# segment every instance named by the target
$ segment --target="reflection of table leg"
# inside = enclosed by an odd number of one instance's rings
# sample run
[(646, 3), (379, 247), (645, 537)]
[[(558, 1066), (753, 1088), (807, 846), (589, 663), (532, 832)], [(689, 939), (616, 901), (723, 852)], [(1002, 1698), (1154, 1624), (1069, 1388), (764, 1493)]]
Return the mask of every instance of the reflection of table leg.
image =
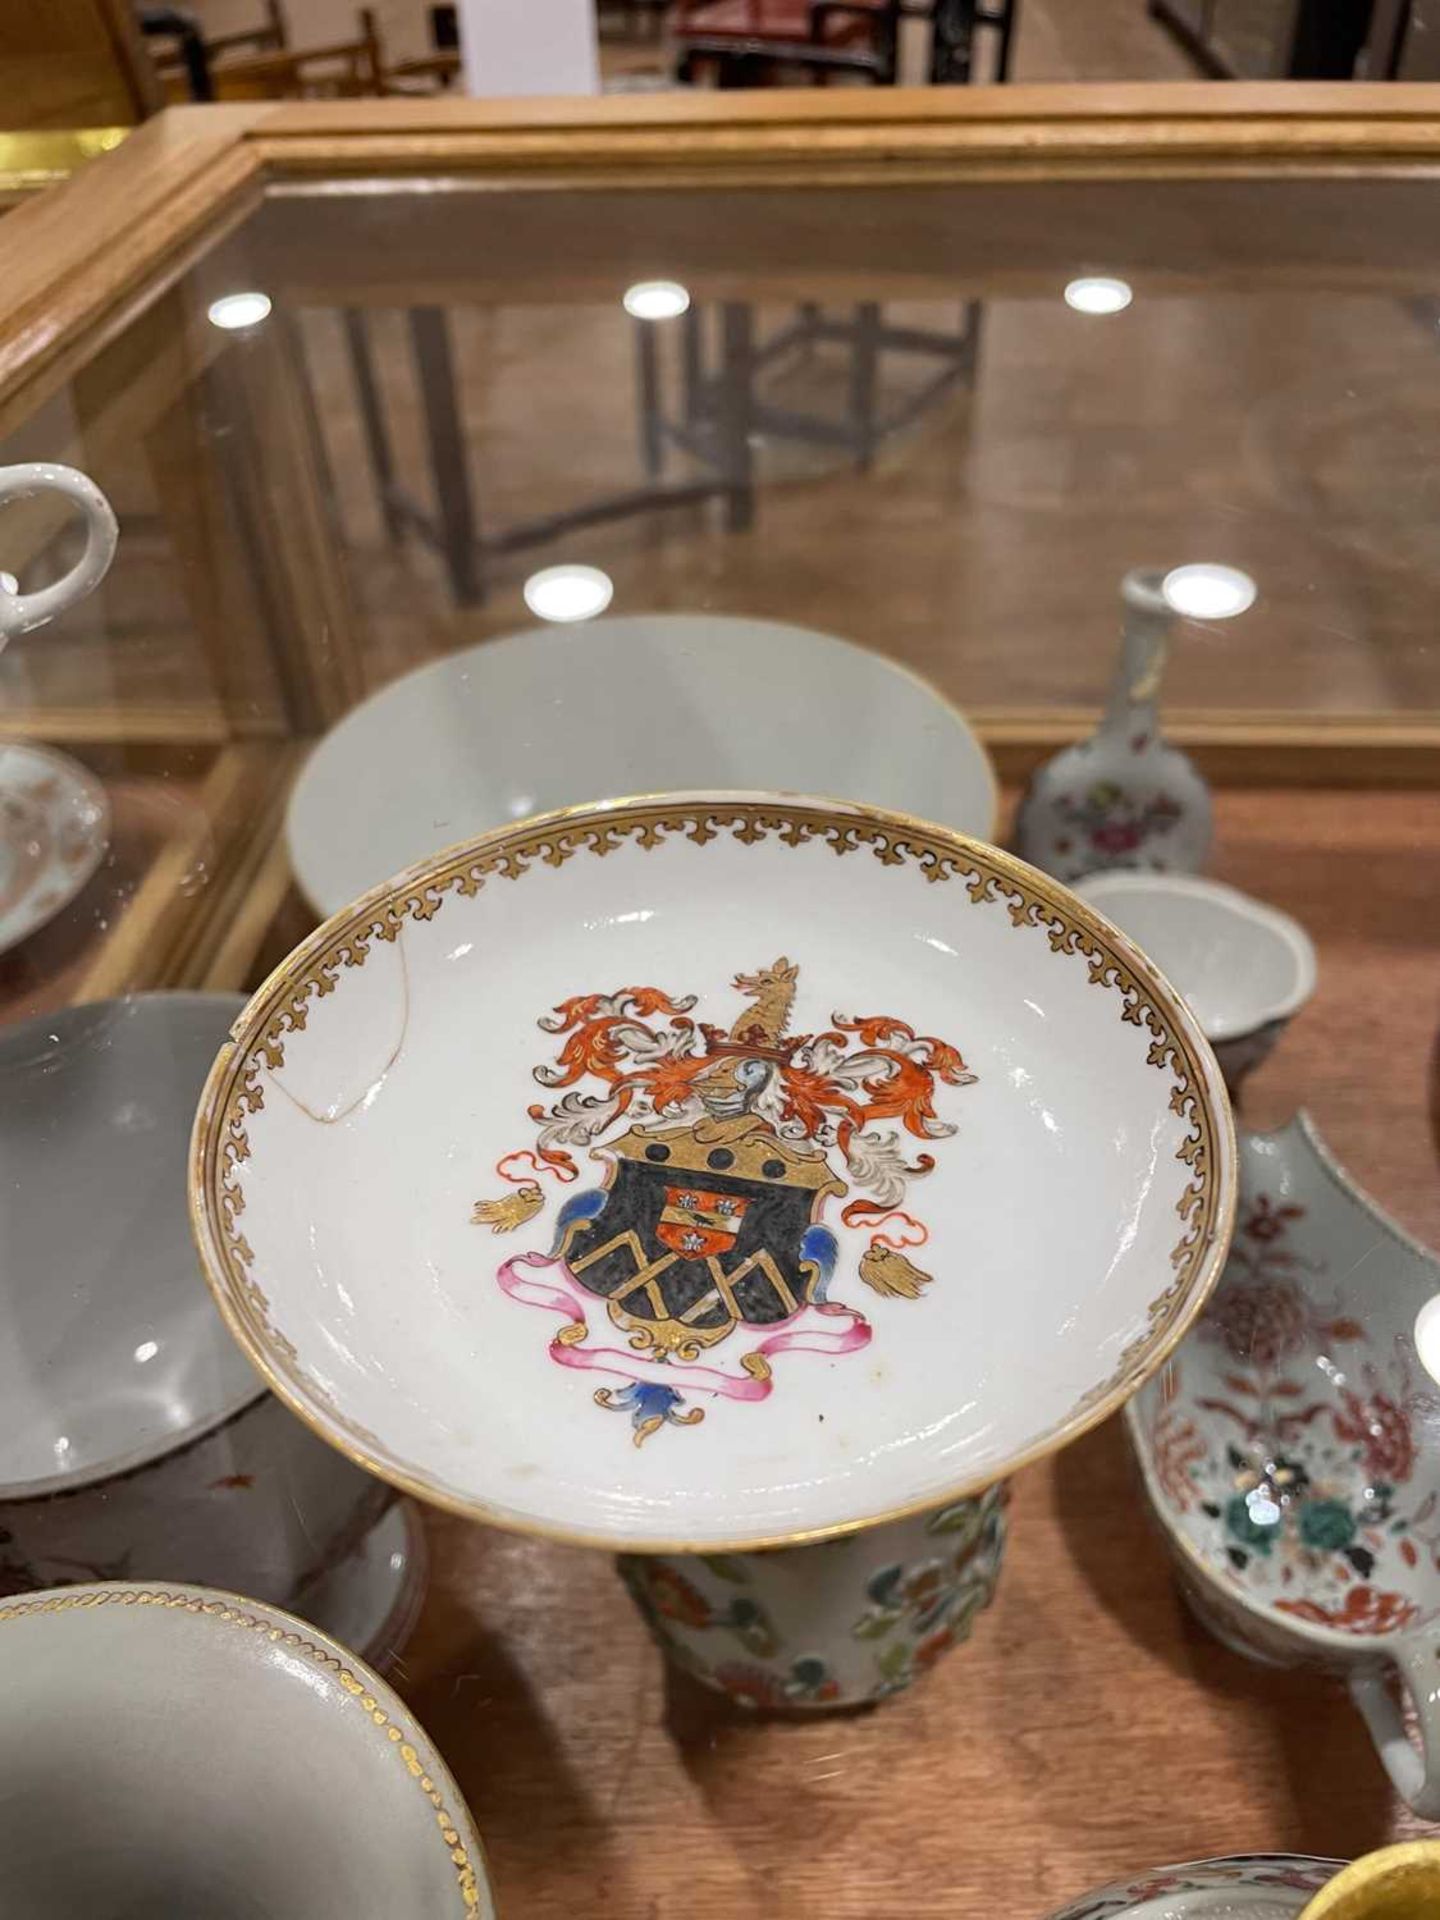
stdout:
[(426, 307), (409, 310), (408, 319), (425, 423), (427, 448), (440, 527), (442, 550), (455, 598), (459, 605), (474, 605), (483, 601), (484, 591), (478, 563), (479, 531), (469, 481), (465, 444), (447, 318), (443, 308)]
[(857, 470), (867, 472), (872, 465), (877, 438), (876, 410), (877, 376), (881, 322), (881, 306), (874, 302), (857, 303), (855, 311), (850, 374), (850, 400), (851, 422), (854, 434)]
[(316, 731), (348, 711), (365, 690), (358, 632), (320, 433), (299, 335), (289, 316), (279, 314), (215, 367), (234, 450), (226, 456), (249, 549), (246, 559), (267, 607), (275, 661), (285, 692), (287, 710), (298, 731)]
[(728, 486), (726, 510), (727, 530), (746, 531), (754, 522), (753, 452), (750, 435), (754, 363), (753, 314), (749, 304), (728, 301), (721, 309), (722, 352), (716, 423), (722, 471)]
[(692, 303), (683, 316), (681, 342), (682, 368), (683, 418), (686, 425), (693, 427), (699, 419), (703, 405), (704, 366), (703, 361), (703, 321), (701, 309)]
[(214, 695), (224, 713), (227, 731), (237, 736), (283, 733), (286, 729), (285, 702), (272, 654), (272, 638), (255, 577), (258, 556), (252, 551), (248, 563), (236, 538), (236, 518), (223, 464), (234, 448), (215, 437), (216, 413), (206, 402), (213, 389), (204, 376), (153, 421), (143, 438), (144, 451), (195, 642), (204, 658)]
[(660, 477), (664, 462), (664, 437), (661, 425), (657, 334), (654, 325), (642, 321), (636, 328), (637, 378), (639, 405), (640, 449), (643, 468), (648, 478), (654, 480)]
[(341, 316), (375, 488), (385, 531), (391, 543), (400, 543), (406, 523), (394, 500), (395, 470), (389, 430), (376, 380), (366, 314), (360, 309), (346, 308)]

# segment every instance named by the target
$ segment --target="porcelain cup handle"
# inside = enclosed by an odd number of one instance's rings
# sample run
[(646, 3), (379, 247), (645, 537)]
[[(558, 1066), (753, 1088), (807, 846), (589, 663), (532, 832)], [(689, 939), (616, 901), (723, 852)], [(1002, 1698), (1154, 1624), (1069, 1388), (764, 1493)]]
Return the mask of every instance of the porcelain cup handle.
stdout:
[(39, 462), (0, 468), (0, 503), (50, 492), (60, 493), (79, 507), (86, 522), (86, 544), (78, 561), (61, 579), (44, 588), (23, 595), (0, 580), (0, 651), (11, 637), (29, 631), (49, 621), (91, 592), (107, 572), (115, 551), (119, 528), (108, 500), (91, 479), (72, 467)]
[(1358, 1669), (1349, 1678), (1350, 1693), (1365, 1721), (1382, 1761), (1398, 1793), (1414, 1811), (1427, 1820), (1440, 1819), (1440, 1628), (1432, 1628), (1409, 1636), (1389, 1656), (1415, 1708), (1420, 1726), (1421, 1747), (1418, 1751), (1406, 1731), (1403, 1714), (1392, 1689), (1387, 1665), (1377, 1662)]

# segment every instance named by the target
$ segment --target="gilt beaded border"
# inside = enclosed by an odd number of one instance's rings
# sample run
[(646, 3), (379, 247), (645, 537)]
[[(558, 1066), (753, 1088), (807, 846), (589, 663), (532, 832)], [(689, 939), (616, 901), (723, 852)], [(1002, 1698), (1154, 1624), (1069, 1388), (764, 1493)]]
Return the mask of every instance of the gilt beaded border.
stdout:
[(269, 1641), (301, 1655), (335, 1678), (343, 1691), (381, 1728), (434, 1810), (437, 1825), (454, 1869), (464, 1914), (478, 1916), (483, 1912), (479, 1876), (459, 1826), (415, 1745), (366, 1681), (358, 1677), (332, 1651), (279, 1624), (275, 1618), (249, 1612), (228, 1600), (203, 1598), (196, 1594), (147, 1588), (122, 1586), (64, 1591), (36, 1599), (0, 1604), (0, 1623), (30, 1616), (86, 1610), (109, 1605), (165, 1607), (219, 1620), (224, 1624), (263, 1634)]

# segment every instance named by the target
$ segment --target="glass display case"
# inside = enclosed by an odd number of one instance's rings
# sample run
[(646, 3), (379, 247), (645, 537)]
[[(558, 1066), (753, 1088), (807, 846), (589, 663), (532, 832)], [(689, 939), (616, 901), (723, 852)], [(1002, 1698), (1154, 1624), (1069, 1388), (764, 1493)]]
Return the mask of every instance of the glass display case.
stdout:
[[(1131, 570), (1223, 567), (1254, 583), (1253, 605), (1176, 611), (1158, 718), (1208, 786), (1214, 834), (1206, 871), (1298, 921), (1317, 952), (1315, 994), (1243, 1088), (1242, 1125), (1277, 1129), (1302, 1107), (1349, 1174), (1415, 1237), (1440, 1244), (1440, 1084), (1434, 956), (1440, 940), (1440, 347), (1433, 253), (1440, 133), (1422, 89), (1247, 86), (637, 97), (565, 103), (396, 102), (174, 110), (0, 224), (0, 464), (64, 462), (94, 478), (119, 518), (117, 557), (92, 597), (0, 651), (0, 818), (11, 821), (0, 928), (34, 881), (38, 785), (91, 796), (68, 875), (0, 949), (0, 1106), (19, 1133), (42, 1111), (34, 1072), (150, 996), (210, 996), (214, 1046), (246, 995), (327, 915), (410, 859), (543, 806), (675, 786), (750, 735), (749, 785), (849, 794), (926, 751), (926, 722), (860, 704), (846, 721), (822, 666), (789, 657), (785, 628), (842, 638), (927, 681), (969, 725), (949, 751), (994, 765), (948, 823), (1008, 841), (1023, 787), (1047, 759), (1088, 736), (1108, 695)], [(1259, 1847), (1346, 1856), (1412, 1829), (1331, 1678), (1248, 1665), (1189, 1621), (1148, 1521), (1118, 1420), (1015, 1479), (1009, 1574), (970, 1644), (902, 1701), (833, 1720), (750, 1717), (667, 1670), (618, 1581), (593, 1552), (407, 1507), (408, 1552), (430, 1575), (390, 1676), (447, 1760), (483, 1834), (500, 1907), (527, 1915), (1036, 1915), (1148, 1863)], [(28, 592), (65, 573), (81, 533), (44, 493), (0, 511), (0, 564)], [(683, 639), (685, 710), (607, 696), (606, 638), (643, 616), (655, 659)], [(488, 675), (506, 637), (549, 623), (553, 662), (527, 695)], [(105, 1211), (60, 1177), (49, 1202), (102, 1251)], [(424, 667), (428, 697), (363, 704)], [(137, 1046), (181, 1068), (184, 1042), (167, 1028)], [(102, 1098), (79, 1090), (55, 1140)]]

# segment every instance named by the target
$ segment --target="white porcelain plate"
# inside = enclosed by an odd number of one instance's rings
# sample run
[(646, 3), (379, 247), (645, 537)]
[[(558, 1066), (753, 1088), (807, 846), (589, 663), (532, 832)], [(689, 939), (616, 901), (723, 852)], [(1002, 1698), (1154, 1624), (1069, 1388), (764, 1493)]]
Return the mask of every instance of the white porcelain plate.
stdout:
[(1234, 1146), (1223, 1088), (1195, 1021), (1132, 946), (1054, 882), (995, 850), (901, 817), (790, 797), (672, 796), (532, 821), (484, 839), (371, 895), (315, 933), (255, 996), (206, 1084), (192, 1154), (192, 1207), (206, 1271), (235, 1333), (285, 1398), (335, 1443), (404, 1488), (494, 1522), (630, 1548), (748, 1546), (835, 1532), (979, 1487), (1075, 1434), (1130, 1394), (1182, 1334), (1222, 1261), (1234, 1203)]
[(452, 1777), (405, 1705), (346, 1648), (286, 1612), (208, 1589), (152, 1583), (73, 1587), (0, 1604), (0, 1738), (17, 1762), (0, 1803), (6, 1913), (32, 1920), (71, 1920), (80, 1914), (206, 1916), (206, 1920), (351, 1920), (359, 1914), (421, 1920), (488, 1920), (493, 1913), (479, 1841)]
[(51, 749), (25, 742), (0, 741), (0, 953), (6, 952), (43, 927), (78, 895), (104, 856), (108, 843), (110, 811), (102, 783), (78, 762)]
[(916, 676), (865, 648), (789, 624), (706, 615), (652, 615), (535, 629), (470, 647), (405, 675), (351, 713), (318, 745), (295, 788), (286, 817), (290, 855), (300, 886), (322, 914), (335, 912), (363, 891), (442, 847), (523, 817), (628, 793), (699, 787), (823, 792), (903, 810), (988, 839), (995, 831), (996, 787), (988, 757), (959, 712)]

